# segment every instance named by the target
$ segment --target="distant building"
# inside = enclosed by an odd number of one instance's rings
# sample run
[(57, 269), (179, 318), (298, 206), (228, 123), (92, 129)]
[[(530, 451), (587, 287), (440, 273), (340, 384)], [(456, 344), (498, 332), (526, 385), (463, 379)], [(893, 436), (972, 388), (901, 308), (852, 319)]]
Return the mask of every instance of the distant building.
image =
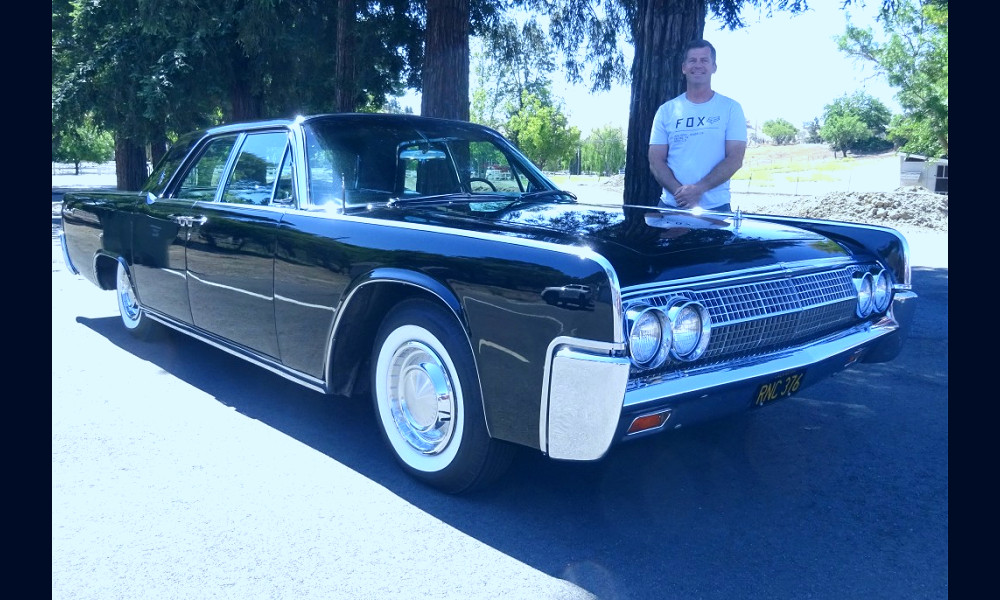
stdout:
[(920, 155), (900, 153), (900, 186), (921, 186), (935, 193), (948, 194), (948, 156), (941, 158), (930, 158)]

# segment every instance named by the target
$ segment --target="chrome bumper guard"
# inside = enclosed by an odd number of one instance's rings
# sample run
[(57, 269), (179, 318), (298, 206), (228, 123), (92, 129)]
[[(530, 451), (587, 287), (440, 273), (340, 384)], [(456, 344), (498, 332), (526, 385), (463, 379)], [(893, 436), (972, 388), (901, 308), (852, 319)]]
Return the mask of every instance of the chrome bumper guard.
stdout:
[(64, 264), (66, 265), (71, 274), (76, 275), (80, 274), (79, 270), (74, 265), (69, 256), (65, 235), (64, 231), (60, 229), (58, 235), (61, 247)]

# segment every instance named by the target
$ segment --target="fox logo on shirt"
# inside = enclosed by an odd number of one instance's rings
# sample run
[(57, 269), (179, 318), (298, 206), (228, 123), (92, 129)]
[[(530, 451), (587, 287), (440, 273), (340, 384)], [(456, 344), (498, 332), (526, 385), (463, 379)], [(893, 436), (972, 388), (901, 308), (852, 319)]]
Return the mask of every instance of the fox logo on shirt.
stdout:
[[(675, 123), (675, 128), (685, 127), (690, 128), (704, 126), (705, 124), (705, 117), (689, 117), (685, 119), (677, 119)], [(718, 116), (714, 118), (718, 121)]]

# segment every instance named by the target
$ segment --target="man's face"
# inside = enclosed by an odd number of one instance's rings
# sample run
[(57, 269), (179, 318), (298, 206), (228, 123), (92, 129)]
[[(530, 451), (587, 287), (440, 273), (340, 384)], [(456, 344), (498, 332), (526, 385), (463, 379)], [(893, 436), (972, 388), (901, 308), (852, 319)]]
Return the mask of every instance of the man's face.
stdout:
[(690, 83), (701, 83), (710, 82), (711, 77), (716, 71), (716, 64), (712, 57), (710, 48), (706, 47), (694, 48), (689, 50), (682, 65), (682, 72)]

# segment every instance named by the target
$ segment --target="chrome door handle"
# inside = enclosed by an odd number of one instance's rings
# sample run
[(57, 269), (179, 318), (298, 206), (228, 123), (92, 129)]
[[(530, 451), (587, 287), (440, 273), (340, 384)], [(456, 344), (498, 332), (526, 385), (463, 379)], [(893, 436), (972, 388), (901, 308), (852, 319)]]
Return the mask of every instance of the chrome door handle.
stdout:
[(190, 227), (196, 225), (202, 225), (207, 222), (207, 217), (203, 216), (193, 217), (195, 216), (177, 215), (170, 215), (170, 219), (182, 226)]

